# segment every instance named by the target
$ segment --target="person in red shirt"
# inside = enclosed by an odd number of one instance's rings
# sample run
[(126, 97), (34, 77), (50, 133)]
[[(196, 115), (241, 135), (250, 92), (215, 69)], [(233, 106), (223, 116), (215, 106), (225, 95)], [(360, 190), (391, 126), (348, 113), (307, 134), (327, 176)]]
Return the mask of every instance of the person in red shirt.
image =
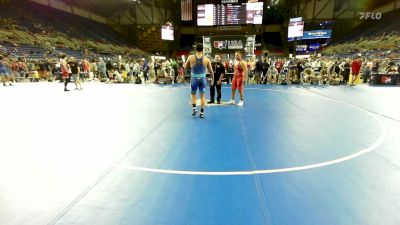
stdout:
[(352, 71), (352, 79), (351, 86), (355, 86), (354, 83), (357, 78), (359, 75), (362, 63), (360, 59), (358, 57), (354, 59), (351, 65)]
[(275, 62), (275, 67), (278, 71), (278, 73), (281, 73), (283, 68), (283, 62), (282, 62), (279, 60)]
[[(84, 80), (86, 79), (84, 78), (89, 78), (90, 69), (90, 65), (89, 61), (88, 61), (84, 59), (82, 60), (82, 64), (83, 72), (85, 77), (81, 78)], [(78, 75), (79, 77), (79, 74)]]
[(64, 91), (66, 92), (71, 91), (67, 89), (67, 86), (70, 81), (69, 71), (68, 66), (66, 59), (66, 55), (63, 54), (61, 57), (61, 67), (62, 77), (64, 80)]
[(247, 67), (246, 63), (242, 58), (242, 53), (240, 52), (236, 52), (235, 55), (236, 60), (234, 68), (234, 75), (232, 81), (232, 97), (230, 101), (227, 103), (231, 104), (235, 104), (235, 97), (236, 91), (238, 88), (240, 95), (240, 102), (236, 105), (241, 106), (243, 106), (244, 102), (244, 82), (246, 81), (247, 73)]

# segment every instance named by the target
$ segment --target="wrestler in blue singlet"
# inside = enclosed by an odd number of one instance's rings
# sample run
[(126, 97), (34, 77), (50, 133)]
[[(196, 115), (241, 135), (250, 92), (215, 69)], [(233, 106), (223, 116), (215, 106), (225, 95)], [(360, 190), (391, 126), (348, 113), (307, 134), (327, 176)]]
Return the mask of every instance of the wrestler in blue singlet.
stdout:
[(197, 56), (195, 56), (196, 60), (196, 64), (191, 68), (191, 92), (192, 94), (196, 94), (197, 89), (199, 88), (199, 92), (202, 94), (204, 94), (205, 93), (207, 80), (206, 79), (206, 68), (203, 63), (203, 55), (201, 58), (197, 58)]

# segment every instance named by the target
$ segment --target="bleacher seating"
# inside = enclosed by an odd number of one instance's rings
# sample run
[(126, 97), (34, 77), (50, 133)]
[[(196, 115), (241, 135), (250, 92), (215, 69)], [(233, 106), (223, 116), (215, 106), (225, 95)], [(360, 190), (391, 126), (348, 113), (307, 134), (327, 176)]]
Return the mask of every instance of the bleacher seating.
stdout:
[(83, 48), (90, 50), (89, 56), (97, 56), (96, 52), (103, 53), (110, 57), (114, 54), (123, 54), (127, 53), (134, 54), (144, 54), (140, 50), (136, 48), (110, 27), (105, 24), (100, 23), (84, 18), (64, 12), (60, 11), (32, 2), (21, 0), (23, 1), (16, 1), (6, 5), (0, 5), (0, 36), (1, 42), (10, 53), (20, 56), (27, 56), (32, 59), (43, 57), (49, 54), (58, 55), (62, 52), (79, 59), (83, 57), (82, 52)]
[(110, 27), (104, 24), (97, 22), (61, 11), (56, 10), (36, 3), (30, 2), (28, 7), (19, 8), (19, 13), (23, 13), (31, 16), (36, 24), (44, 25), (48, 27), (52, 27), (56, 32), (65, 33), (70, 37), (81, 39), (86, 39), (98, 41), (104, 41), (115, 44), (122, 45), (127, 45), (131, 44), (126, 41), (116, 32)]
[(367, 21), (359, 26), (349, 35), (324, 49), (323, 53), (331, 54), (334, 53), (359, 52), (377, 51), (381, 51), (397, 49), (400, 47), (400, 10), (397, 10), (383, 15), (381, 20)]

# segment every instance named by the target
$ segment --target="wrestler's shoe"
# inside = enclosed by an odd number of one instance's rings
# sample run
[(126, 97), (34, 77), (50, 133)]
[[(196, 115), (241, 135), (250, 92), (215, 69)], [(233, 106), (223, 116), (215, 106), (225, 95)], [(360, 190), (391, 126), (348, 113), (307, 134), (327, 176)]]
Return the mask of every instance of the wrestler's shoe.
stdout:
[(232, 98), (231, 100), (227, 102), (227, 104), (234, 105), (235, 103), (235, 102)]

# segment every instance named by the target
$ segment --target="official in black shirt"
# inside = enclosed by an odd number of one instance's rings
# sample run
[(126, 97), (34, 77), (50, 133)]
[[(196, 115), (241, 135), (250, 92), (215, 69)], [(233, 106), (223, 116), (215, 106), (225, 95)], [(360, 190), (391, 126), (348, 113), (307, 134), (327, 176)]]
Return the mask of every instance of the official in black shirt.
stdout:
[(259, 84), (262, 82), (262, 78), (264, 63), (261, 57), (260, 57), (256, 64), (255, 69), (255, 75), (256, 73), (255, 77), (256, 83)]
[(223, 64), (221, 62), (221, 58), (220, 54), (216, 53), (214, 62), (212, 62), (212, 67), (214, 71), (214, 77), (213, 81), (214, 81), (212, 85), (210, 85), (210, 100), (208, 103), (210, 104), (215, 103), (215, 88), (217, 91), (217, 95), (218, 93), (217, 99), (217, 103), (220, 104), (221, 102), (221, 87), (222, 81), (224, 77), (225, 73), (225, 68)]
[(268, 82), (268, 76), (267, 76), (270, 65), (270, 62), (269, 64), (268, 60), (266, 56), (263, 61), (263, 69), (262, 82), (263, 84), (267, 84)]

